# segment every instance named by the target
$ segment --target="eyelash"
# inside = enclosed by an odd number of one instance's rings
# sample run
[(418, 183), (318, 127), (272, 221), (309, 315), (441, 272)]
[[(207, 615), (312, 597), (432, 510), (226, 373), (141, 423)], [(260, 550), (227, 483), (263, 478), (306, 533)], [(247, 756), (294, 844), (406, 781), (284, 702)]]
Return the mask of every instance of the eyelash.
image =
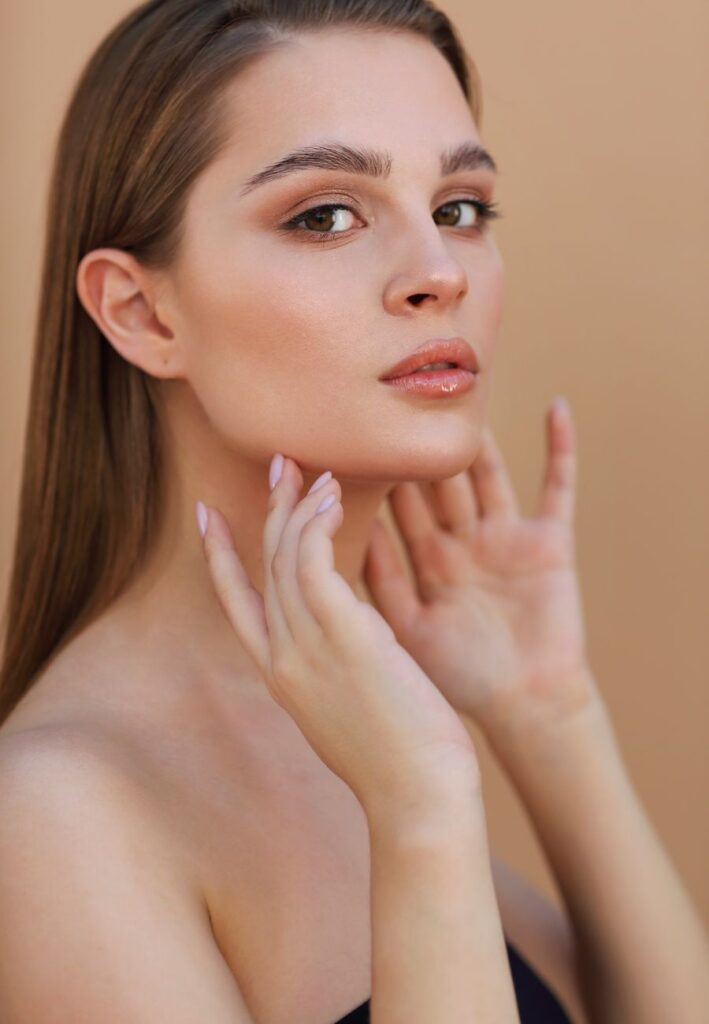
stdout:
[[(346, 203), (326, 203), (306, 210), (286, 222), (281, 226), (283, 230), (314, 235), (313, 241), (322, 242), (349, 233), (345, 231), (314, 231), (303, 226), (301, 222), (312, 214), (324, 210), (346, 209), (356, 215), (357, 211)], [(486, 231), (490, 222), (503, 216), (499, 209), (498, 204), (466, 197), (458, 199), (449, 200), (441, 205), (446, 206), (467, 203), (475, 207), (481, 220), (481, 225), (472, 226), (472, 230), (481, 234)]]

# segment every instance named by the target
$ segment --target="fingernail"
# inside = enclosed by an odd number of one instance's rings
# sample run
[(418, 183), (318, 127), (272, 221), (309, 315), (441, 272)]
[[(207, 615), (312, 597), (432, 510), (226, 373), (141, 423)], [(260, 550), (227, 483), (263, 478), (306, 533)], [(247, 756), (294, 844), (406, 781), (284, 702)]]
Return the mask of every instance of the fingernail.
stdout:
[(332, 494), (324, 499), (320, 504), (316, 510), (315, 514), (319, 513), (327, 509), (332, 506), (336, 499), (336, 495)]
[(282, 454), (276, 452), (271, 462), (269, 473), (269, 483), (271, 491), (275, 487), (281, 477), (284, 463), (284, 458)]
[(332, 476), (332, 471), (327, 471), (320, 475), (316, 480), (311, 486), (307, 493), (310, 494), (316, 491), (322, 487)]
[(196, 505), (196, 514), (199, 531), (202, 537), (205, 535), (208, 523), (208, 513), (204, 504), (199, 500)]
[(555, 397), (552, 403), (553, 407), (558, 410), (568, 410), (568, 403), (567, 399), (563, 396), (560, 395)]

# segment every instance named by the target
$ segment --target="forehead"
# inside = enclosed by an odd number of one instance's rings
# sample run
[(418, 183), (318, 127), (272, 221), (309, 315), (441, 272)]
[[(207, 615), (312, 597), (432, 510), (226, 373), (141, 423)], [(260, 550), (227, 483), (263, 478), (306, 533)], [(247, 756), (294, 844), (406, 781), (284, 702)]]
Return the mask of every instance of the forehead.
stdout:
[(462, 139), (480, 139), (470, 109), (451, 66), (431, 42), (415, 33), (342, 28), (312, 31), (297, 35), (270, 52), (258, 56), (238, 74), (224, 94), (229, 141), (224, 154), (237, 161), (245, 176), (286, 152), (326, 138), (348, 138), (417, 158), (439, 161), (439, 151)]

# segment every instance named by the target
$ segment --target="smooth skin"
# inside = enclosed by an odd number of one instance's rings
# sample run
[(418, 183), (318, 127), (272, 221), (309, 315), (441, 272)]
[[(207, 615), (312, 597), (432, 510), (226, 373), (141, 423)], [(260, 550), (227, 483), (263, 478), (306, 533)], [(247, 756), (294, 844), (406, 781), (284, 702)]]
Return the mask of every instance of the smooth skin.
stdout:
[[(204, 539), (205, 553), (220, 601), (241, 642), (253, 657), (274, 699), (292, 716), (315, 752), (354, 792), (370, 819), (388, 817), (402, 808), (436, 804), (436, 797), (459, 785), (473, 797), (479, 790), (479, 770), (472, 741), (454, 710), (413, 659), (397, 642), (389, 625), (371, 605), (358, 599), (348, 584), (335, 570), (331, 539), (344, 520), (340, 484), (335, 478), (301, 498), (303, 477), (295, 462), (279, 456), (283, 470), (270, 495), (264, 530), (263, 560), (266, 584), (263, 596), (254, 588), (242, 566), (226, 519), (218, 510), (209, 508)], [(319, 512), (319, 505), (331, 496), (335, 501)]]
[(402, 643), (460, 713), (475, 721), (490, 735), (512, 718), (533, 719), (541, 727), (552, 727), (601, 699), (588, 665), (580, 586), (575, 559), (574, 515), (577, 473), (575, 428), (567, 401), (559, 397), (546, 412), (546, 465), (534, 516), (524, 517), (501, 452), (490, 426), (484, 428), (479, 452), (470, 468), (448, 479), (431, 483), (428, 495), (413, 481), (396, 484), (388, 499), (416, 576), (411, 584), (387, 530), (378, 519), (373, 525), (365, 576), (376, 603)]
[[(491, 431), (472, 470), (434, 487), (432, 502), (417, 485), (399, 484), (392, 505), (415, 571), (415, 584), (407, 578), (388, 533), (376, 524), (366, 575), (384, 618), (365, 617), (374, 642), (386, 648), (377, 630), (386, 621), (466, 722), (480, 725), (524, 799), (553, 867), (574, 927), (572, 939), (584, 1018), (590, 1021), (661, 1021), (671, 1011), (690, 1024), (707, 1006), (707, 947), (702, 923), (642, 808), (626, 772), (606, 710), (585, 655), (579, 584), (574, 565), (573, 511), (575, 502), (576, 450), (573, 425), (566, 402), (556, 402), (550, 411), (547, 428), (548, 458), (535, 519), (523, 519), (512, 483)], [(354, 594), (334, 595), (343, 582), (335, 575), (328, 540), (342, 521), (340, 502), (316, 516), (319, 497), (340, 492), (335, 478), (299, 503), (277, 546), (266, 543), (265, 562), (282, 575), (277, 591), (299, 617), (308, 602), (295, 580), (307, 583), (306, 591), (334, 626)], [(278, 646), (282, 623), (270, 589), (264, 606), (242, 569), (222, 517), (213, 511), (220, 528), (220, 548), (210, 552), (210, 564), (226, 611), (242, 637), (250, 625), (265, 665)], [(313, 717), (311, 705), (301, 697), (295, 672), (287, 682), (288, 710), (299, 723)], [(681, 945), (668, 966), (663, 935), (669, 926)], [(648, 977), (643, 966), (654, 960), (665, 972)], [(360, 602), (352, 610), (352, 621), (370, 607)], [(395, 817), (396, 799), (378, 821)], [(345, 746), (339, 734), (330, 741), (338, 750)], [(318, 520), (330, 515), (329, 531)]]
[(518, 1024), (519, 1017), (493, 882), (478, 767), (473, 745), (453, 709), (397, 641), (383, 618), (368, 604), (359, 600), (334, 568), (331, 538), (343, 521), (339, 483), (332, 479), (299, 500), (303, 478), (295, 463), (276, 454), (271, 469), (282, 473), (274, 485), (264, 529), (265, 594), (261, 598), (243, 570), (226, 521), (216, 510), (198, 511), (207, 560), (226, 615), (258, 664), (274, 698), (290, 713), (317, 754), (354, 791), (366, 814), (371, 846), (372, 989), (369, 1009), (373, 1024), (396, 1020), (425, 1024), (432, 1020), (464, 1021), (472, 1015), (485, 1024)]
[[(161, 534), (137, 582), (53, 662), (0, 730), (1, 863), (0, 941), (2, 1016), (13, 1024), (30, 1006), (34, 1019), (64, 1020), (247, 1020), (241, 985), (255, 1016), (272, 1021), (327, 1020), (369, 994), (368, 852), (360, 805), (318, 757), (273, 696), (221, 607), (194, 522), (196, 500), (218, 509), (228, 523), (247, 576), (263, 595), (263, 534), (269, 495), (268, 466), (278, 450), (298, 464), (305, 489), (329, 468), (340, 485), (344, 520), (333, 541), (333, 564), (344, 581), (360, 592), (371, 524), (393, 483), (449, 476), (474, 460), (487, 414), (496, 340), (502, 312), (503, 267), (492, 233), (482, 231), (471, 201), (493, 199), (495, 174), (482, 167), (441, 177), (440, 154), (481, 139), (451, 68), (432, 44), (412, 34), (347, 30), (307, 33), (250, 64), (223, 98), (232, 136), (223, 153), (199, 175), (188, 198), (180, 257), (168, 270), (148, 270), (127, 252), (104, 247), (84, 255), (75, 275), (79, 300), (120, 356), (158, 380), (168, 487)], [(403, 398), (377, 378), (428, 337), (460, 334), (475, 347), (482, 369), (474, 394), (434, 404)], [(388, 153), (392, 170), (387, 178), (308, 168), (242, 195), (245, 180), (298, 146), (334, 141)], [(326, 202), (342, 202), (323, 243), (311, 217), (298, 233), (283, 227), (292, 218)], [(278, 884), (287, 899), (276, 936), (269, 929), (268, 896)], [(68, 930), (82, 937), (83, 969), (79, 974)], [(27, 892), (38, 892), (47, 916), (27, 912)], [(50, 844), (39, 840), (52, 813), (61, 819)], [(271, 822), (265, 846), (258, 826)], [(149, 904), (151, 920), (137, 913)]]
[(405, 573), (388, 531), (374, 523), (366, 576), (377, 604), (399, 639), (470, 727), (474, 721), (483, 732), (524, 804), (549, 861), (570, 919), (573, 954), (584, 1013), (590, 1022), (660, 1024), (664, 1020), (699, 1021), (709, 1013), (709, 961), (704, 924), (643, 809), (629, 777), (587, 655), (580, 586), (575, 560), (574, 510), (576, 501), (577, 453), (574, 424), (568, 404), (561, 398), (546, 413), (546, 467), (534, 516), (525, 518), (493, 432), (486, 427), (479, 453), (470, 469), (424, 489), (415, 483), (399, 483), (388, 496), (415, 575), (413, 585)]
[[(436, 216), (442, 203), (494, 196), (495, 175), (483, 168), (440, 178), (439, 153), (479, 134), (450, 67), (429, 42), (407, 34), (308, 33), (251, 64), (224, 99), (232, 122), (231, 144), (197, 179), (187, 205), (183, 251), (173, 268), (149, 272), (128, 253), (100, 248), (83, 257), (75, 279), (80, 300), (119, 355), (159, 380), (169, 486), (163, 532), (139, 580), (105, 615), (61, 654), (0, 731), (0, 817), (1, 939), (3, 1019), (31, 1003), (35, 1018), (55, 1022), (146, 1020), (248, 1020), (238, 988), (214, 941), (199, 890), (172, 885), (199, 867), (224, 832), (239, 850), (243, 790), (269, 778), (280, 755), (291, 768), (285, 801), (298, 801), (314, 780), (309, 743), (285, 730), (266, 682), (223, 611), (193, 518), (197, 500), (219, 510), (229, 526), (245, 574), (263, 596), (263, 532), (269, 497), (268, 468), (275, 452), (282, 452), (300, 468), (305, 489), (328, 469), (341, 488), (342, 524), (332, 537), (333, 567), (354, 593), (363, 593), (366, 572), (399, 587), (382, 543), (368, 556), (372, 526), (382, 503), (397, 487), (452, 480), (468, 471), (482, 455), (503, 295), (503, 263), (491, 232), (479, 230), (462, 202), (460, 228)], [(491, 735), (546, 847), (573, 918), (515, 895), (513, 912), (523, 906), (531, 959), (544, 947), (560, 984), (576, 999), (576, 966), (582, 965), (590, 1020), (627, 1023), (701, 1019), (699, 970), (704, 952), (699, 926), (642, 813), (597, 716), (568, 718), (575, 728), (547, 730), (523, 671), (496, 675), (490, 655), (470, 665), (469, 690), (460, 685), (459, 665), (442, 659), (422, 670), (444, 697), (469, 698), (473, 710), (490, 690), (514, 694), (515, 713)], [(365, 943), (335, 971), (315, 972), (312, 956), (284, 979), (284, 1005), (275, 1010), (270, 948), (249, 974), (251, 1000), (276, 1020), (323, 1019), (366, 985)], [(483, 371), (473, 391), (443, 402), (401, 397), (376, 378), (428, 337), (459, 335), (474, 345)], [(384, 180), (311, 168), (240, 195), (245, 179), (297, 146), (332, 140), (389, 151), (392, 175)], [(287, 219), (327, 201), (349, 203), (356, 212), (338, 211), (326, 242), (281, 228)], [(516, 636), (505, 639), (501, 607), (492, 603), (492, 640), (515, 670), (533, 664)], [(445, 617), (482, 631), (468, 583), (450, 590), (458, 615)], [(171, 803), (150, 772), (159, 753), (161, 767), (191, 784)], [(329, 840), (344, 832), (351, 805), (328, 788), (327, 826), (343, 807)], [(562, 679), (555, 666), (551, 683), (555, 693), (584, 692), (588, 680)], [(63, 927), (92, 938), (81, 946), (85, 971), (80, 973)], [(26, 893), (36, 893), (53, 926), (28, 909)], [(526, 621), (551, 606), (537, 588)], [(259, 753), (257, 770), (234, 758), (247, 748)], [(60, 817), (48, 844), (44, 824), (50, 814)], [(246, 890), (231, 919), (241, 927)], [(221, 861), (214, 883), (231, 879)], [(177, 903), (162, 900), (164, 878)], [(187, 802), (210, 815), (188, 817)], [(479, 649), (459, 638), (456, 652)], [(324, 765), (317, 786), (330, 785)], [(178, 818), (162, 819), (176, 802)], [(49, 986), (42, 964), (54, 965)], [(152, 919), (138, 917), (148, 901)]]

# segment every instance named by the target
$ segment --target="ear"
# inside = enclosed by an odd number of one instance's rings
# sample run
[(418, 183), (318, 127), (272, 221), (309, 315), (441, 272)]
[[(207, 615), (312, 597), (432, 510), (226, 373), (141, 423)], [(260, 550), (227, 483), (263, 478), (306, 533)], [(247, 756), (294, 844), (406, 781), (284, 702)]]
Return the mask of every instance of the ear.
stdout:
[(130, 254), (118, 249), (104, 248), (91, 251), (82, 258), (76, 272), (76, 288), (81, 303), (109, 342), (126, 360), (156, 378), (170, 379), (183, 376), (180, 345), (166, 320), (170, 312), (158, 312), (159, 300), (158, 279)]

